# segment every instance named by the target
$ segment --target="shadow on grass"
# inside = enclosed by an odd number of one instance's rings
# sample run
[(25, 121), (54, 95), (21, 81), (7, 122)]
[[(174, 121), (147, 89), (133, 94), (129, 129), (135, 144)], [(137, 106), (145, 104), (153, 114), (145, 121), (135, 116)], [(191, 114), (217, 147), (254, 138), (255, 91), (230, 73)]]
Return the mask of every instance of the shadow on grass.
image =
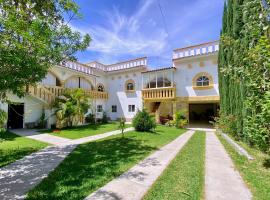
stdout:
[(0, 145), (1, 143), (2, 142), (7, 141), (13, 141), (17, 139), (15, 138), (20, 138), (21, 136), (15, 134), (8, 131), (4, 132), (0, 132), (0, 141), (1, 139)]
[(263, 163), (263, 167), (266, 167), (264, 168), (269, 169), (270, 167), (270, 158), (266, 158), (268, 159), (265, 159)]
[(98, 141), (78, 146), (55, 171), (50, 174), (44, 181), (28, 194), (28, 199), (48, 199), (52, 200), (57, 199), (82, 199), (116, 177), (118, 177), (132, 166), (138, 161), (142, 159), (152, 151), (156, 149), (150, 146), (144, 145), (142, 140), (137, 140), (136, 137), (121, 138), (120, 136), (109, 140)]

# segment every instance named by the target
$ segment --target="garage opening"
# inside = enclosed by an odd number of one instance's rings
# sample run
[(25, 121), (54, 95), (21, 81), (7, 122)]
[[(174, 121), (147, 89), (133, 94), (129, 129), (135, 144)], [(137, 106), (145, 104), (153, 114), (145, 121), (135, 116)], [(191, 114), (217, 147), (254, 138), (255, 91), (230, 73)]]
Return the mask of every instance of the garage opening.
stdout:
[(9, 104), (8, 109), (8, 120), (7, 127), (10, 129), (16, 129), (23, 128), (24, 104)]
[(211, 121), (214, 121), (214, 119), (218, 114), (219, 105), (216, 103), (210, 103), (206, 104), (189, 104), (189, 120), (190, 124), (197, 125), (195, 124), (202, 125), (211, 126)]

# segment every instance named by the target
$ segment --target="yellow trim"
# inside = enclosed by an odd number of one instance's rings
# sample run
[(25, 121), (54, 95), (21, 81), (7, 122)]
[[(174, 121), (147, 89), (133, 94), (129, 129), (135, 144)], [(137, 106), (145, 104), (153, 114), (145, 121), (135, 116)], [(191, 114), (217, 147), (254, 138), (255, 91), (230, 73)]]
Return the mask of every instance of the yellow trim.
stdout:
[[(205, 72), (201, 72), (195, 75), (197, 76), (194, 77), (192, 81), (193, 89), (196, 90), (203, 90), (212, 89), (213, 87), (213, 78), (209, 73)], [(209, 85), (207, 86), (197, 86), (197, 79), (202, 76), (206, 76), (209, 80)]]
[(181, 101), (179, 102), (194, 103), (209, 103), (218, 102), (220, 101), (220, 97), (218, 96), (193, 96), (191, 97), (177, 97), (177, 100)]
[[(130, 79), (126, 81), (125, 84), (125, 92), (128, 93), (134, 93), (135, 91), (135, 81), (132, 79)], [(127, 85), (130, 83), (134, 84), (133, 85), (133, 90), (127, 90)]]

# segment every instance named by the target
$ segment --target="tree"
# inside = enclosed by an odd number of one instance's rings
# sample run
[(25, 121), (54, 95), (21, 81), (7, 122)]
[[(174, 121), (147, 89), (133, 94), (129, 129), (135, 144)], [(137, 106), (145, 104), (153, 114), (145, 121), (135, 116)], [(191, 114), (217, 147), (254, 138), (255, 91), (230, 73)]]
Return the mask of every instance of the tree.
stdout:
[(270, 79), (270, 58), (269, 17), (269, 0), (227, 0), (224, 7), (223, 24), (221, 35), (219, 57), (219, 84), (221, 100), (221, 110), (219, 122), (222, 128), (237, 138), (257, 147), (263, 150), (268, 150), (270, 146), (270, 130), (269, 126), (270, 122), (269, 114), (270, 110), (269, 103)]
[(79, 8), (73, 0), (22, 0), (0, 0), (0, 95), (0, 100), (6, 96), (6, 93), (10, 91), (19, 96), (25, 96), (27, 85), (33, 85), (42, 80), (46, 75), (49, 68), (53, 66), (61, 64), (63, 61), (75, 59), (74, 54), (78, 51), (85, 50), (89, 45), (91, 39), (88, 34), (82, 37), (80, 33), (72, 30), (68, 23), (72, 19), (80, 16), (78, 12)]
[(126, 126), (125, 124), (126, 122), (124, 117), (121, 117), (119, 121), (119, 128), (121, 129), (122, 137), (124, 137), (124, 130)]
[(53, 106), (56, 110), (55, 112), (56, 116), (57, 124), (56, 123), (57, 128), (61, 128), (66, 127), (66, 126), (71, 127), (78, 124), (79, 122), (83, 122), (84, 120), (84, 116), (87, 112), (90, 107), (90, 100), (89, 96), (86, 95), (82, 89), (76, 89), (74, 90), (68, 90), (61, 96), (57, 98), (53, 105)]

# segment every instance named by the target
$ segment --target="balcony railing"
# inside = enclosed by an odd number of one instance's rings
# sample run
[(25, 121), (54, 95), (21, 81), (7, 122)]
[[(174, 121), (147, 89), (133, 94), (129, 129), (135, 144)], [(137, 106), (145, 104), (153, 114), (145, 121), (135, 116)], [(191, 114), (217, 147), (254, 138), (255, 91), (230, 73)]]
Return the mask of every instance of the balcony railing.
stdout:
[[(90, 96), (90, 98), (95, 99), (108, 99), (108, 93), (106, 92), (102, 92), (94, 90), (85, 90), (84, 88), (84, 92)], [(60, 96), (62, 94), (66, 91), (68, 90), (72, 90), (74, 89), (60, 87), (58, 86), (44, 86), (45, 88), (56, 96)]]
[(201, 55), (204, 55), (216, 52), (219, 50), (219, 41), (214, 41), (216, 42), (211, 42), (198, 45), (184, 48), (182, 48), (174, 50), (173, 55), (173, 59), (176, 59), (189, 57)]
[(175, 99), (176, 95), (176, 88), (174, 87), (169, 87), (167, 88), (161, 88), (147, 89), (143, 89), (142, 92), (142, 96), (144, 100), (149, 100), (153, 101), (160, 100), (171, 100)]

